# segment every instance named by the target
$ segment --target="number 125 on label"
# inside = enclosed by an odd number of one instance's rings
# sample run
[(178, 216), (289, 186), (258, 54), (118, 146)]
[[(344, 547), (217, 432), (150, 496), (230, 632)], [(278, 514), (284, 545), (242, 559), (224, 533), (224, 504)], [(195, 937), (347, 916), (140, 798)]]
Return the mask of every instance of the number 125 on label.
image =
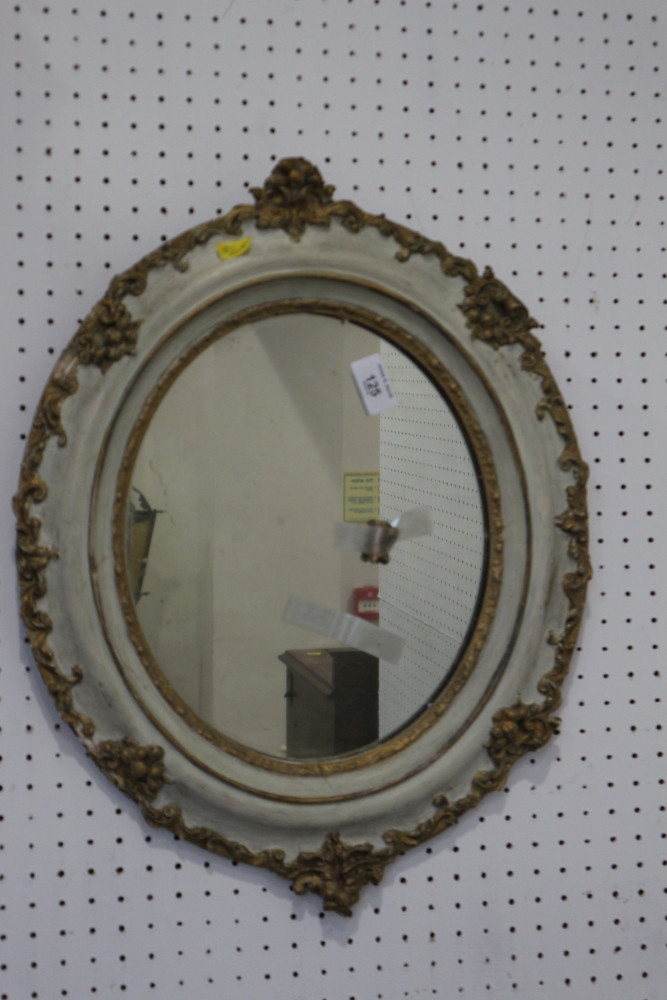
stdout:
[(350, 367), (364, 406), (368, 415), (374, 415), (399, 405), (397, 400), (380, 354), (374, 354), (353, 362)]

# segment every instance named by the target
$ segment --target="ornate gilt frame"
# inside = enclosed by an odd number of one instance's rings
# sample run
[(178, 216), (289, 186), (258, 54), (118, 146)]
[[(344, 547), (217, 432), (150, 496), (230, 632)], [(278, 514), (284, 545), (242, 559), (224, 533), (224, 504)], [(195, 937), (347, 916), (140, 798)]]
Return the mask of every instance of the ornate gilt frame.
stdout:
[[(410, 848), (449, 828), (487, 793), (504, 787), (513, 762), (547, 743), (559, 722), (554, 716), (576, 642), (590, 573), (587, 539), (586, 474), (567, 409), (532, 330), (537, 326), (522, 303), (487, 269), (480, 275), (471, 261), (450, 254), (440, 242), (432, 241), (383, 217), (368, 214), (349, 201), (335, 201), (316, 168), (301, 158), (280, 161), (263, 187), (251, 189), (256, 204), (235, 206), (228, 214), (182, 233), (115, 278), (58, 360), (37, 408), (13, 504), (18, 524), (18, 563), (22, 614), (37, 665), (63, 719), (72, 727), (100, 768), (124, 793), (136, 800), (148, 824), (166, 829), (217, 854), (290, 878), (295, 892), (321, 895), (325, 908), (347, 915), (365, 883), (378, 884), (387, 865)], [(478, 708), (459, 727), (470, 750), (458, 784), (443, 763), (456, 740), (429, 745), (418, 768), (413, 759), (402, 775), (392, 772), (395, 789), (412, 789), (400, 803), (378, 785), (328, 798), (251, 789), (244, 818), (236, 822), (240, 800), (227, 798), (214, 808), (215, 782), (222, 783), (205, 760), (180, 747), (169, 734), (167, 748), (152, 740), (165, 731), (147, 709), (144, 713), (120, 678), (119, 656), (104, 629), (104, 604), (114, 599), (99, 593), (102, 571), (96, 560), (104, 531), (94, 526), (104, 498), (104, 450), (111, 439), (117, 411), (102, 432), (86, 501), (92, 540), (89, 582), (70, 586), (72, 530), (63, 524), (68, 477), (61, 471), (72, 434), (81, 437), (88, 432), (77, 422), (77, 408), (105, 393), (117, 378), (119, 413), (126, 387), (138, 382), (142, 335), (151, 325), (150, 300), (169, 286), (167, 267), (183, 277), (214, 237), (275, 234), (281, 254), (310, 237), (314, 255), (325, 254), (311, 265), (312, 281), (325, 274), (352, 282), (341, 258), (326, 260), (325, 238), (329, 232), (342, 245), (365, 234), (364, 251), (383, 255), (382, 274), (397, 266), (414, 267), (395, 306), (417, 323), (440, 324), (444, 336), (450, 335), (432, 303), (426, 308), (410, 283), (429, 291), (441, 281), (452, 297), (450, 327), (458, 313), (460, 329), (452, 339), (474, 378), (487, 387), (484, 406), (497, 408), (498, 433), (515, 456), (517, 482), (525, 475), (527, 585), (541, 587), (546, 601), (540, 622), (525, 623), (526, 596), (515, 596), (516, 626), (502, 672), (499, 668), (480, 698)], [(501, 511), (503, 487), (494, 479), (493, 461), (485, 471), (493, 552), (487, 585), (491, 621), (503, 583), (502, 539), (511, 519)], [(253, 818), (251, 796), (295, 803), (313, 817), (305, 847), (276, 820), (275, 831)], [(72, 609), (82, 590), (102, 622), (88, 637)], [(340, 803), (344, 797), (385, 802), (356, 822)], [(449, 703), (429, 710), (418, 721), (412, 742), (426, 746), (427, 713), (439, 724)], [(125, 568), (109, 523), (109, 557), (113, 559), (122, 604)], [(99, 717), (100, 689), (119, 675), (109, 716)], [(374, 757), (357, 765), (361, 778), (373, 777), (380, 764)], [(430, 347), (412, 332), (412, 350), (427, 356)], [(233, 290), (251, 287), (241, 263)], [(229, 828), (247, 830), (246, 846), (228, 834)], [(207, 815), (224, 822), (226, 834), (207, 823)], [(532, 468), (531, 448), (537, 440), (543, 447)], [(367, 842), (347, 842), (368, 827)], [(395, 748), (395, 761), (407, 755), (405, 742)], [(163, 344), (175, 330), (163, 330), (154, 342)], [(368, 296), (381, 294), (368, 280)], [(100, 657), (108, 666), (103, 685)], [(471, 409), (477, 412), (483, 404), (472, 398)], [(144, 298), (149, 304), (143, 316), (139, 307)], [(492, 657), (493, 636), (484, 649)]]

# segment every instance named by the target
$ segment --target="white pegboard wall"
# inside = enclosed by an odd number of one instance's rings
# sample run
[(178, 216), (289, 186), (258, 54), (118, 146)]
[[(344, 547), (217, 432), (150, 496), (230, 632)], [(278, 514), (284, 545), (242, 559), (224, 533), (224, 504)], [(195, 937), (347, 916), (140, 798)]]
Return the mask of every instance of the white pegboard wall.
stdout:
[[(3, 132), (7, 166), (2, 187), (3, 457), (0, 785), (0, 998), (196, 996), (307, 1000), (385, 1000), (428, 995), (661, 1000), (665, 991), (666, 870), (664, 696), (665, 467), (665, 326), (664, 79), (665, 13), (654, 0), (537, 4), (388, 0), (199, 0), (198, 4), (41, 2), (2, 3)], [(545, 326), (539, 331), (591, 466), (593, 582), (581, 644), (566, 691), (562, 731), (541, 754), (519, 762), (510, 779), (511, 795), (495, 794), (454, 830), (397, 863), (379, 888), (368, 887), (353, 919), (321, 915), (315, 899), (296, 899), (285, 883), (197, 851), (143, 825), (134, 808), (99, 776), (54, 710), (32, 664), (18, 623), (9, 504), (31, 415), (54, 359), (112, 277), (162, 240), (241, 201), (283, 155), (305, 155), (317, 163), (341, 196), (413, 226), (484, 265), (489, 262)]]

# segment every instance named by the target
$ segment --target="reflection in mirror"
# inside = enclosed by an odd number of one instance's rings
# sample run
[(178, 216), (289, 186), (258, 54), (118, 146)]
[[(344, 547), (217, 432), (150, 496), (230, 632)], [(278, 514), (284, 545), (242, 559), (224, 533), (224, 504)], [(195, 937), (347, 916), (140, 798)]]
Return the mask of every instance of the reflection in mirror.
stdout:
[[(362, 749), (397, 732), (429, 702), (451, 673), (473, 623), (486, 560), (484, 511), (475, 466), (462, 431), (441, 393), (406, 354), (361, 326), (329, 317), (303, 313), (270, 317), (241, 327), (214, 342), (183, 369), (156, 409), (137, 454), (127, 504), (125, 557), (138, 620), (159, 670), (188, 708), (225, 737), (269, 755), (299, 759), (330, 757)], [(351, 363), (380, 355), (360, 372)], [(387, 408), (369, 415), (382, 392)], [(360, 529), (367, 521), (386, 522)]]

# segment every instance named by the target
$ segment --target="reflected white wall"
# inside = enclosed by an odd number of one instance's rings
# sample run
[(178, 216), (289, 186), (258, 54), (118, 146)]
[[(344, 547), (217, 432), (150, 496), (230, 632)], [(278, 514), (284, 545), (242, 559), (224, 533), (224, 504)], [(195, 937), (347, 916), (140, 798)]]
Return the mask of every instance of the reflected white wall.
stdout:
[(351, 610), (353, 587), (379, 584), (377, 567), (362, 562), (354, 553), (336, 553), (333, 548), (333, 525), (343, 517), (343, 472), (379, 470), (379, 420), (366, 416), (350, 375), (349, 361), (378, 351), (378, 338), (354, 325), (329, 318), (302, 314), (267, 319), (221, 338), (194, 361), (177, 380), (161, 404), (140, 449), (133, 481), (153, 506), (165, 508), (155, 527), (138, 615), (157, 660), (176, 690), (198, 714), (225, 734), (255, 748), (278, 755), (285, 750), (285, 667), (277, 657), (287, 649), (338, 645), (281, 621), (286, 602), (292, 593), (340, 610)]

